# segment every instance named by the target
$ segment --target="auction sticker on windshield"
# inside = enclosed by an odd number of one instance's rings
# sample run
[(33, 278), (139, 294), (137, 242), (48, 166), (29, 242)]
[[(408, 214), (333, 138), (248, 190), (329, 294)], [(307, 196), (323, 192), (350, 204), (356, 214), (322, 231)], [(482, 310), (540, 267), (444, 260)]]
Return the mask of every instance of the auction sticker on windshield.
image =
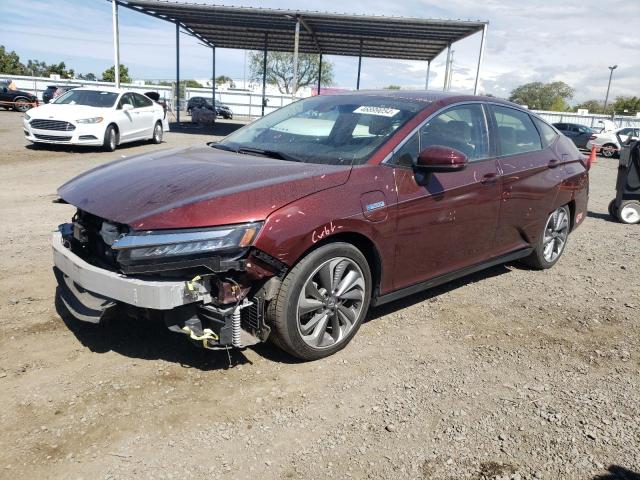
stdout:
[(392, 117), (401, 111), (400, 110), (391, 108), (371, 106), (361, 106), (354, 110), (353, 113), (373, 115), (388, 117)]

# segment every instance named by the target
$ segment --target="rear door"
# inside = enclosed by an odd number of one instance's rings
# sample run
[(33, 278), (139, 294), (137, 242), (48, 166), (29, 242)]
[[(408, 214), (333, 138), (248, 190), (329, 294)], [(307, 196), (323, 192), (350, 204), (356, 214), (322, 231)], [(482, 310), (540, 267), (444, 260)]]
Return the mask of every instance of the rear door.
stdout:
[[(496, 248), (501, 254), (525, 247), (534, 242), (543, 227), (544, 222), (551, 211), (562, 177), (562, 159), (558, 157), (547, 140), (541, 136), (531, 116), (526, 112), (520, 109), (490, 104), (492, 132), (497, 141), (498, 161), (502, 187), (499, 218), (495, 241)], [(553, 135), (553, 130), (547, 126)]]
[(133, 93), (136, 115), (139, 117), (135, 120), (139, 124), (139, 129), (137, 133), (138, 137), (143, 138), (151, 138), (154, 126), (154, 115), (155, 109), (153, 101), (147, 97), (137, 93)]
[[(500, 188), (498, 180), (497, 164), (489, 141), (485, 109), (480, 103), (469, 103), (450, 107), (440, 112), (425, 123), (394, 155), (392, 162), (395, 167), (397, 198), (396, 257), (394, 272), (394, 287), (398, 289), (481, 262), (492, 256), (493, 240), (498, 218)], [(431, 145), (441, 145), (456, 149), (466, 154), (470, 163), (464, 171), (432, 174), (428, 185), (422, 186), (416, 183), (413, 168), (418, 152)]]

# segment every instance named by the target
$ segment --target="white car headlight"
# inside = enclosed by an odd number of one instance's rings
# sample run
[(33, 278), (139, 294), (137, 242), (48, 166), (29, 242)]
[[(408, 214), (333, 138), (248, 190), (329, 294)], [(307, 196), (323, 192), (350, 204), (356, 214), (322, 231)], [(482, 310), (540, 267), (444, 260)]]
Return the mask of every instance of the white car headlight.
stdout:
[(261, 228), (261, 223), (248, 223), (244, 224), (198, 230), (178, 231), (150, 231), (126, 235), (114, 241), (111, 248), (119, 252), (118, 259), (130, 262), (206, 254), (237, 250), (251, 246)]
[(103, 121), (103, 117), (93, 117), (91, 118), (79, 119), (75, 121), (80, 124), (92, 124), (99, 123)]

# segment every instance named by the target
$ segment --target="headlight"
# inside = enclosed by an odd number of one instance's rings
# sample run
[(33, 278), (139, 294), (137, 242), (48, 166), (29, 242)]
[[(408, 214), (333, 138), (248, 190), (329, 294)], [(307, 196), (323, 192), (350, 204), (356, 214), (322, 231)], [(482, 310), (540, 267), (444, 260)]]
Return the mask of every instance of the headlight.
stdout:
[(32, 118), (27, 114), (25, 112), (24, 117), (24, 118), (27, 122), (28, 121)]
[(77, 123), (82, 124), (92, 124), (99, 123), (103, 121), (103, 117), (94, 117), (92, 118), (80, 119), (76, 120)]
[(199, 230), (173, 231), (151, 231), (129, 234), (118, 239), (112, 244), (112, 249), (119, 252), (118, 260), (125, 263), (166, 258), (228, 252), (245, 248), (251, 246), (261, 226), (258, 222)]

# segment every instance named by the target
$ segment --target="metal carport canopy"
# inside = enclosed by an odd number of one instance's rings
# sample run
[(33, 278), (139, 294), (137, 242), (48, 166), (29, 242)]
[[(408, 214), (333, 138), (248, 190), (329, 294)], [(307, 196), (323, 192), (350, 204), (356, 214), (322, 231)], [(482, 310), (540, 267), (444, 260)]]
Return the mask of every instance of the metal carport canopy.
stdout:
[(310, 53), (428, 61), (432, 60), (451, 44), (484, 29), (488, 22), (357, 15), (290, 10), (224, 6), (152, 0), (119, 0), (120, 5), (181, 25), (185, 29), (212, 47), (255, 50), (263, 50), (267, 33), (269, 51), (294, 51), (294, 29), (299, 18), (301, 24), (299, 43), (299, 52)]

